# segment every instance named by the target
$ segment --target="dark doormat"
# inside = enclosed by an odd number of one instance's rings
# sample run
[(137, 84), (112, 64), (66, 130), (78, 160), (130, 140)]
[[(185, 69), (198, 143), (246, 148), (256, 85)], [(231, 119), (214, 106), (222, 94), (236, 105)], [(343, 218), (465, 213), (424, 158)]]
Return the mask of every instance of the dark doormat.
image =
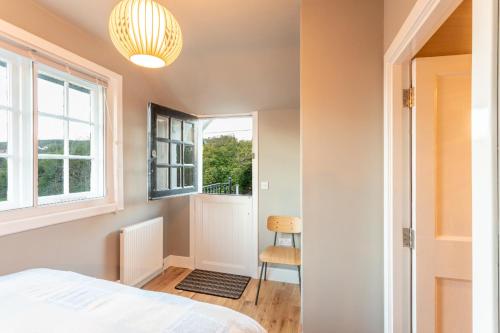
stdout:
[(233, 299), (239, 299), (244, 291), (250, 280), (250, 277), (238, 275), (222, 273), (210, 271), (195, 269), (175, 287), (176, 289), (217, 296)]

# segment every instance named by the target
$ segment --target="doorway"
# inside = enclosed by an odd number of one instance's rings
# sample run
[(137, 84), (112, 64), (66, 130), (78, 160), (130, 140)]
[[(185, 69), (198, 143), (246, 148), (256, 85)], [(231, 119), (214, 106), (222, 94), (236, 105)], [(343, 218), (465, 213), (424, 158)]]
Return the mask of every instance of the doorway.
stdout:
[(411, 109), (412, 117), (412, 213), (411, 222), (416, 244), (412, 249), (412, 282), (413, 332), (439, 332), (468, 333), (472, 332), (472, 234), (471, 123), (471, 109), (470, 105), (471, 87), (471, 55), (461, 55), (415, 58), (412, 64), (412, 88), (414, 92), (414, 104)]
[(191, 235), (194, 257), (195, 268), (254, 277), (257, 277), (258, 231), (258, 192), (253, 190), (256, 188), (258, 173), (258, 157), (257, 113), (249, 115), (237, 116), (207, 117), (200, 120), (200, 139), (204, 143), (200, 153), (199, 183), (202, 184), (200, 193), (191, 197)]
[[(428, 0), (418, 1), (385, 55), (385, 271), (386, 292), (385, 299), (385, 332), (498, 332), (498, 277), (497, 150), (497, 62), (498, 1), (443, 1), (432, 4)], [(456, 42), (456, 33), (466, 33), (472, 41), (465, 52)], [(460, 25), (460, 20), (473, 17), (467, 25)], [(401, 90), (413, 87), (402, 99)], [(447, 50), (436, 51), (436, 45)]]
[(415, 243), (411, 250), (412, 310), (412, 331), (416, 333), (423, 332), (472, 332), (472, 215), (471, 122), (472, 0), (463, 0), (453, 12), (418, 52), (412, 62), (411, 78), (412, 100), (409, 110), (411, 114), (411, 228), (415, 238)]
[(253, 134), (252, 125), (252, 117), (246, 115), (246, 117), (212, 118), (202, 120), (203, 153), (202, 160), (202, 192), (208, 194), (213, 194), (252, 195), (252, 138)]

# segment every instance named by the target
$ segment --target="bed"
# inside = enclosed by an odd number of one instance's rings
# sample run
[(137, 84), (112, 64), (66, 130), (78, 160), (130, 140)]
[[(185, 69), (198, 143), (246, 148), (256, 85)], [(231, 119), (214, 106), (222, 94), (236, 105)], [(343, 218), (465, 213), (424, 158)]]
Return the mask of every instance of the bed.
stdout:
[(0, 277), (0, 333), (69, 333), (91, 332), (96, 333), (140, 333), (145, 332), (172, 333), (193, 333), (197, 332), (210, 333), (257, 333), (266, 332), (256, 321), (242, 314), (223, 307), (195, 301), (187, 298), (165, 293), (148, 291), (82, 275), (72, 272), (44, 269), (32, 269)]

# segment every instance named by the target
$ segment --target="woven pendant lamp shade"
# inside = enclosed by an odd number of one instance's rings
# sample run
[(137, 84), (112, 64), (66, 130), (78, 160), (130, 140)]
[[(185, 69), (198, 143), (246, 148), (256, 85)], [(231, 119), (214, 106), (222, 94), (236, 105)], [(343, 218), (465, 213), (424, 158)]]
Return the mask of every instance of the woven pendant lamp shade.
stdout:
[(113, 43), (120, 53), (125, 57), (136, 64), (144, 67), (157, 68), (169, 65), (179, 56), (182, 48), (182, 35), (180, 27), (173, 15), (164, 7), (152, 0), (123, 0), (114, 7), (111, 13), (109, 21), (109, 32)]

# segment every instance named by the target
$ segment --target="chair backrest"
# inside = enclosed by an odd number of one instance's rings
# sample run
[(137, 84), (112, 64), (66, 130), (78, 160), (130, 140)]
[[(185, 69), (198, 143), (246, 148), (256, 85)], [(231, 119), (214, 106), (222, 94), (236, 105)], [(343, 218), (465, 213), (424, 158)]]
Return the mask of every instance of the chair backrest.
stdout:
[(289, 216), (269, 216), (267, 220), (267, 226), (268, 230), (275, 232), (287, 233), (294, 234), (298, 234), (302, 232), (302, 222), (301, 218), (297, 217)]

